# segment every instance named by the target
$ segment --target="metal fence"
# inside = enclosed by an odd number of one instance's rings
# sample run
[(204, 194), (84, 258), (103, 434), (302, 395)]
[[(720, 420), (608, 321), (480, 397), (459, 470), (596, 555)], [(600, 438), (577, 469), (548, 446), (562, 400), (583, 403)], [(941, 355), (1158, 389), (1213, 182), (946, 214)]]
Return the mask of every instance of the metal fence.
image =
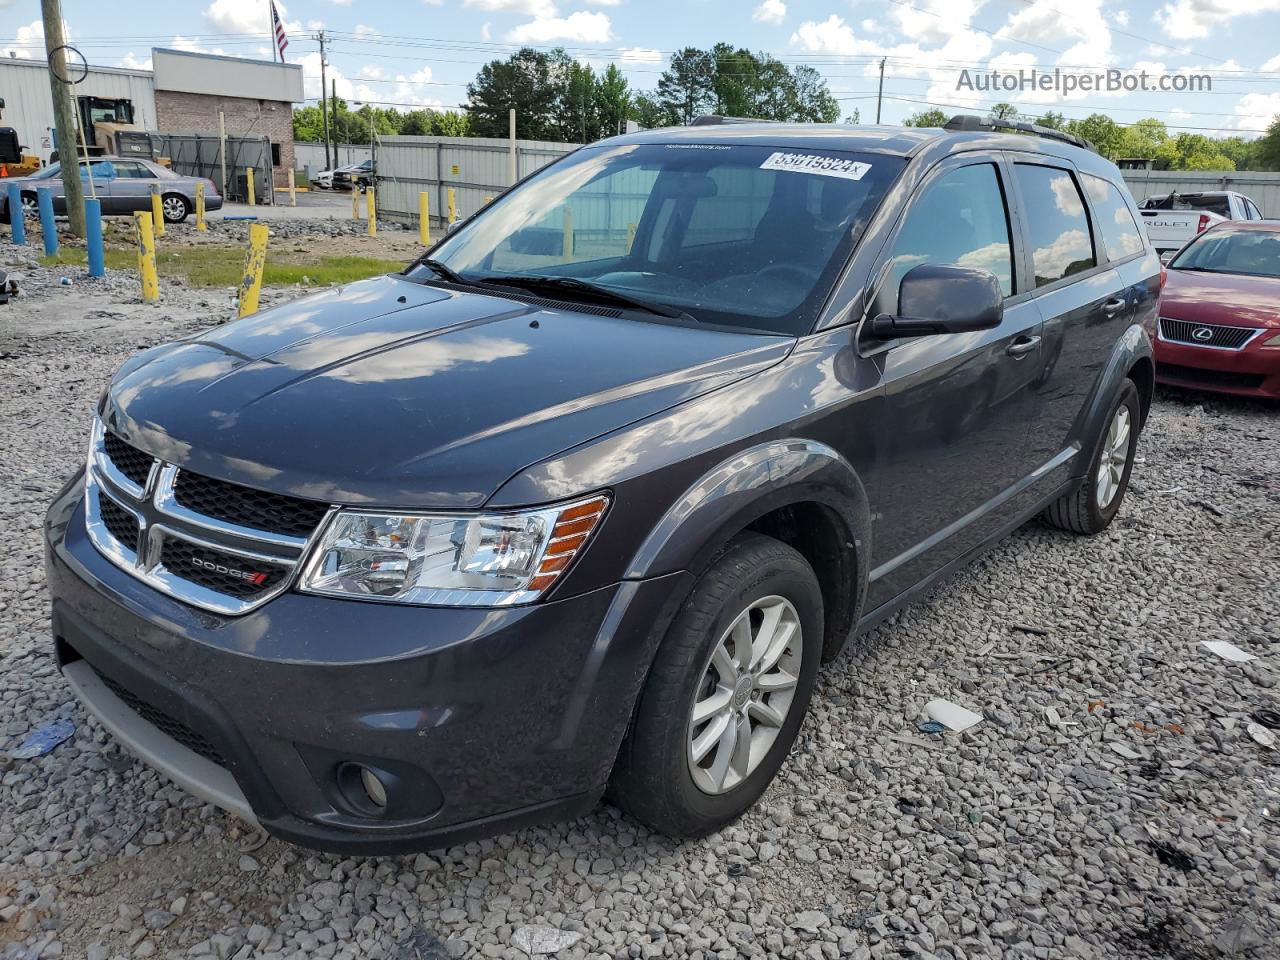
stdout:
[(207, 178), (217, 183), (224, 198), (237, 201), (246, 201), (245, 176), (248, 168), (254, 169), (255, 197), (259, 203), (273, 203), (272, 153), (270, 140), (266, 138), (226, 137), (226, 185), (222, 184), (221, 142), (218, 136), (205, 134), (157, 133), (151, 135), (155, 156), (169, 156), (174, 171), (183, 175)]
[[(490, 198), (510, 186), (509, 141), (504, 139), (392, 136), (378, 139), (375, 150), (379, 216), (416, 222), (418, 214), (418, 194), (423, 191), (429, 192), (431, 218), (439, 223), (447, 214), (447, 189), (454, 188), (458, 219), (470, 216)], [(523, 140), (517, 140), (517, 176), (523, 177), (577, 148), (576, 144)]]
[[(313, 174), (329, 169), (325, 156), (325, 147), (323, 143), (294, 141), (294, 160), (296, 169), (303, 170), (309, 166)], [(364, 161), (373, 155), (369, 144), (338, 144), (334, 146), (338, 155), (337, 166), (353, 165)]]
[(1250, 197), (1266, 217), (1280, 217), (1280, 173), (1244, 171), (1182, 171), (1126, 170), (1122, 174), (1134, 197), (1139, 203), (1148, 196), (1167, 194), (1174, 191), (1181, 193), (1211, 191), (1234, 191)]

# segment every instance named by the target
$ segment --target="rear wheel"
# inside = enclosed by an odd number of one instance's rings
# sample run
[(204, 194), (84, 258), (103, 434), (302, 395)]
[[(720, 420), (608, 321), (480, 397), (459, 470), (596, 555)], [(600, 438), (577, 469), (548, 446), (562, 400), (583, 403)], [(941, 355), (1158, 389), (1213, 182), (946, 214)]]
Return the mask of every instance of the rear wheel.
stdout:
[(1118, 511), (1127, 490), (1141, 423), (1141, 410), (1138, 392), (1134, 382), (1126, 379), (1117, 394), (1104, 428), (1099, 435), (1085, 480), (1077, 490), (1065, 495), (1046, 509), (1044, 516), (1049, 523), (1062, 529), (1091, 536), (1107, 528)]
[(610, 784), (610, 798), (633, 816), (662, 833), (679, 836), (701, 836), (721, 828), (754, 804), (781, 767), (799, 731), (816, 678), (822, 647), (823, 613), (821, 590), (811, 567), (796, 550), (772, 538), (750, 533), (737, 539), (700, 579), (664, 639), (640, 697), (634, 722), (621, 751)]
[(190, 206), (185, 197), (175, 194), (168, 194), (163, 196), (161, 203), (163, 217), (166, 223), (181, 223), (189, 216)]
[(39, 215), (38, 199), (34, 193), (27, 192), (21, 195), (21, 203), (24, 219), (38, 219)]

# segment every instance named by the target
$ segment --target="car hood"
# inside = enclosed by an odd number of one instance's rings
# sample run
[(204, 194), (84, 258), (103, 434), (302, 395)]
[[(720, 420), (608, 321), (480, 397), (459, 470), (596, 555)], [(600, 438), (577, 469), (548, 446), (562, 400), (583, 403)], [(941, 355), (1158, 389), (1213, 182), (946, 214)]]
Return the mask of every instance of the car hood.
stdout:
[(1190, 322), (1268, 327), (1280, 327), (1280, 278), (1251, 276), (1238, 274), (1222, 274), (1170, 269), (1161, 295), (1160, 315)]
[(151, 349), (128, 361), (115, 376), (102, 409), (107, 426), (146, 452), (198, 472), (272, 491), (342, 504), (459, 508), (480, 506), (509, 476), (546, 457), (770, 366), (783, 358), (794, 344), (793, 338), (658, 323), (542, 306), (476, 293), (454, 292), (389, 276), (318, 293), (194, 337)]

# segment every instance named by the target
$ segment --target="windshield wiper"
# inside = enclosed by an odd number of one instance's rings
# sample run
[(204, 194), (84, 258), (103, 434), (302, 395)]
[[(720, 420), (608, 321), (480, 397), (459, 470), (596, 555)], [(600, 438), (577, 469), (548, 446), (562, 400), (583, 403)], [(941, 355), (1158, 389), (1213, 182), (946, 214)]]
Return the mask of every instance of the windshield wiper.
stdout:
[(467, 280), (451, 268), (435, 258), (425, 257), (417, 262), (426, 266), (435, 272), (444, 279), (456, 284), (465, 285), (471, 285), (471, 281)]
[(634, 297), (607, 287), (572, 277), (535, 275), (531, 276), (511, 275), (480, 277), (476, 282), (482, 284), (515, 286), (535, 292), (543, 291), (555, 294), (567, 292), (584, 294), (591, 297), (618, 305), (639, 309), (656, 315), (674, 319), (693, 319), (684, 311), (662, 304)]

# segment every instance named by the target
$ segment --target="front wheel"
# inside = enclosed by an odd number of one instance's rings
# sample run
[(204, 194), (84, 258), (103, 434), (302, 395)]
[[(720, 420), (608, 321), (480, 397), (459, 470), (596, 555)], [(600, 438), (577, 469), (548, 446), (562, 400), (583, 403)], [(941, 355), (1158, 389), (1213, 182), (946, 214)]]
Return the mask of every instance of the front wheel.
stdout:
[(823, 606), (821, 591), (813, 570), (796, 550), (772, 538), (750, 533), (737, 538), (700, 579), (664, 638), (640, 697), (634, 720), (611, 777), (610, 798), (634, 817), (660, 832), (675, 836), (702, 836), (725, 826), (754, 804), (777, 773), (798, 734), (814, 686), (822, 650)]
[(1137, 388), (1131, 380), (1126, 379), (1117, 394), (1104, 427), (1097, 439), (1086, 477), (1078, 489), (1061, 497), (1046, 509), (1044, 516), (1051, 525), (1080, 534), (1091, 535), (1099, 533), (1108, 527), (1119, 509), (1127, 490), (1141, 424), (1141, 408)]

